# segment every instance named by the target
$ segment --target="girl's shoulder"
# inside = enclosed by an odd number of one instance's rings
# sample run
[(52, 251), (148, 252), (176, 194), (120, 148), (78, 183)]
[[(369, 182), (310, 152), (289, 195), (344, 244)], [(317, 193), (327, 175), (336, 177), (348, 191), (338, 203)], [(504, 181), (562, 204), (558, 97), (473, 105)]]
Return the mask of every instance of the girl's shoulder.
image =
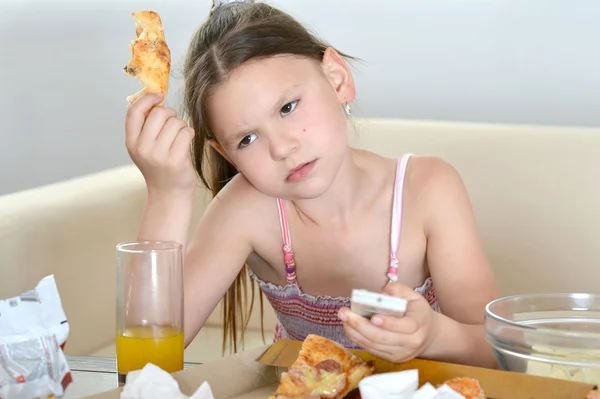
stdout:
[(440, 158), (432, 156), (413, 156), (408, 164), (405, 179), (405, 194), (419, 209), (421, 214), (431, 222), (448, 213), (455, 213), (461, 210), (470, 210), (471, 206), (466, 187), (458, 170), (450, 163)]
[(416, 188), (423, 190), (438, 190), (440, 186), (462, 184), (462, 180), (460, 175), (453, 165), (446, 161), (438, 157), (432, 156), (413, 155), (407, 166), (406, 181)]
[(456, 178), (461, 179), (458, 171), (448, 162), (438, 157), (432, 156), (413, 154), (404, 154), (398, 157), (392, 157), (386, 156), (367, 150), (358, 150), (357, 152), (360, 156), (361, 164), (369, 166), (364, 168), (370, 172), (374, 178), (383, 171), (387, 174), (396, 172), (396, 167), (403, 158), (410, 156), (406, 166), (406, 170), (404, 179), (405, 183), (413, 186), (413, 188), (422, 188), (427, 189), (444, 182), (457, 183)]
[[(421, 203), (425, 198), (437, 201), (442, 200), (439, 196), (455, 190), (464, 190), (464, 184), (458, 171), (448, 162), (438, 157), (414, 154), (405, 154), (398, 157), (390, 157), (366, 150), (356, 150), (357, 158), (361, 164), (363, 170), (370, 174), (370, 181), (381, 180), (381, 183), (387, 185), (396, 178), (402, 178), (404, 198), (409, 200), (412, 198)], [(398, 164), (409, 155), (404, 176), (398, 177)]]

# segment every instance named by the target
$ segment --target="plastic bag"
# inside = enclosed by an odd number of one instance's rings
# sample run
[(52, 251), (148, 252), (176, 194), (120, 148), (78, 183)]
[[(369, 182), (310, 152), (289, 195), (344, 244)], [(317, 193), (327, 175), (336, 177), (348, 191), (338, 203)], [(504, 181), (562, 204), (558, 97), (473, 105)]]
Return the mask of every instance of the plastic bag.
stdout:
[(69, 367), (63, 351), (69, 332), (69, 325), (61, 303), (54, 277), (50, 275), (42, 279), (35, 288), (18, 296), (0, 301), (0, 399), (43, 399), (60, 398), (72, 379)]

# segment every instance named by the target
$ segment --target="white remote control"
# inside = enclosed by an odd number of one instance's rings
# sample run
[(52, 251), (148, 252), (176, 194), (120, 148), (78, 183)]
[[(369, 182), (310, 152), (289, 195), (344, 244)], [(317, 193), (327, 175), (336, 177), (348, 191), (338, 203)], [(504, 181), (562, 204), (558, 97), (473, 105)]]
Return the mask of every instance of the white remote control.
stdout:
[(408, 301), (404, 299), (380, 293), (376, 293), (362, 289), (355, 289), (352, 291), (351, 304), (351, 311), (354, 313), (369, 319), (376, 314), (383, 315), (404, 316), (408, 303)]

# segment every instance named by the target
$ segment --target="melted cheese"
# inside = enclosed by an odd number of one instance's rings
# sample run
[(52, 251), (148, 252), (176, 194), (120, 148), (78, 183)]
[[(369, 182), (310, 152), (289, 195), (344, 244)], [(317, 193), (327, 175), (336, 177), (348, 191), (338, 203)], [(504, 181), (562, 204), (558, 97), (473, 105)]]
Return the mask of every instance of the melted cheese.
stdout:
[(327, 397), (335, 397), (339, 392), (343, 390), (346, 384), (346, 376), (343, 374), (337, 374), (333, 373), (321, 372), (321, 379), (318, 383), (318, 387), (311, 391), (311, 394), (319, 395)]
[(346, 384), (346, 376), (342, 373), (328, 372), (311, 367), (305, 369), (302, 381), (306, 389), (307, 393), (314, 396), (335, 397), (339, 392), (343, 390)]

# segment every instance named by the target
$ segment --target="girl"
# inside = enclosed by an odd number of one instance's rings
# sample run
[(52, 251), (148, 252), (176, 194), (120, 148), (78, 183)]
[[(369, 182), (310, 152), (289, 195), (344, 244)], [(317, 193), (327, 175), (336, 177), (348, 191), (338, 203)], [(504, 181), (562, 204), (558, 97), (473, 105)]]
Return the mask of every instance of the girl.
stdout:
[[(498, 297), (498, 289), (481, 246), (468, 196), (459, 175), (451, 166), (439, 159), (406, 155), (394, 160), (348, 146), (347, 113), (355, 95), (355, 84), (343, 54), (314, 36), (288, 14), (263, 3), (236, 1), (229, 4), (215, 4), (208, 19), (193, 37), (185, 62), (185, 113), (191, 127), (172, 108), (155, 106), (162, 100), (158, 94), (145, 95), (130, 106), (126, 120), (126, 144), (131, 157), (146, 179), (148, 197), (139, 232), (139, 240), (169, 240), (187, 244), (185, 260), (185, 341), (188, 346), (226, 292), (226, 332), (236, 341), (236, 324), (245, 323), (242, 316), (246, 266), (277, 313), (276, 338), (302, 339), (314, 332), (350, 347), (361, 348), (390, 361), (399, 362), (418, 357), (490, 367), (495, 364), (492, 353), (484, 338), (483, 317), (485, 304)], [(406, 316), (362, 318), (349, 311), (349, 293), (356, 287), (406, 298), (409, 302)], [(197, 175), (216, 197), (205, 212), (192, 239), (187, 241)]]

